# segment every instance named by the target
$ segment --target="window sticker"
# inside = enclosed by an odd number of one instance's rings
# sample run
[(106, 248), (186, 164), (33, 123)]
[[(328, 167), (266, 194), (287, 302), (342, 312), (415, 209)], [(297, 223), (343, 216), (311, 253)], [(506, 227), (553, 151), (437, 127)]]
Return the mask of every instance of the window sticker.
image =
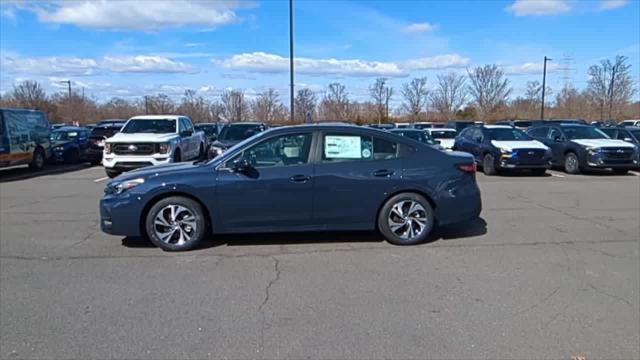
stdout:
[(326, 136), (325, 139), (324, 154), (327, 159), (334, 158), (339, 158), (358, 159), (362, 158), (361, 149), (362, 149), (360, 136), (339, 136), (335, 135), (333, 136)]
[(370, 158), (371, 156), (371, 151), (368, 149), (363, 149), (362, 152), (362, 157), (365, 158)]

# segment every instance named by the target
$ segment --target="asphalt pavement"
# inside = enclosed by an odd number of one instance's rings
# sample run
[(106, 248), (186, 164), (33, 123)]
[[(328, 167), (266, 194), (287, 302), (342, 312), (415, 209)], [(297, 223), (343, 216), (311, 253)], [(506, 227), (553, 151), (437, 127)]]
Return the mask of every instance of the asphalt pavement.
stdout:
[(593, 358), (640, 359), (640, 174), (614, 176), (606, 174), (570, 175), (555, 171), (545, 178), (527, 176), (479, 177), (484, 207), (480, 221), (440, 230), (425, 245), (406, 247), (388, 245), (375, 233), (266, 234), (216, 237), (197, 250), (184, 253), (166, 253), (141, 240), (106, 235), (99, 231), (97, 204), (106, 181), (101, 167), (73, 167), (58, 172), (29, 175), (27, 170), (0, 173), (0, 357), (11, 359), (161, 358), (165, 359), (210, 358), (412, 359), (435, 358), (567, 359), (579, 355)]

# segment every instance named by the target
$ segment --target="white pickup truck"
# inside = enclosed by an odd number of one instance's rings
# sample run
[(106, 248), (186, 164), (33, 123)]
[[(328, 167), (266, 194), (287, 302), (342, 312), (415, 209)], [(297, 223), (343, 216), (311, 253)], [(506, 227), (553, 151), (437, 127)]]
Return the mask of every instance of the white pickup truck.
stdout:
[(202, 158), (206, 155), (207, 141), (203, 131), (195, 131), (191, 120), (187, 116), (167, 115), (143, 115), (133, 117), (126, 122), (121, 131), (105, 141), (103, 163), (106, 173), (110, 177), (114, 177), (125, 171), (146, 166), (164, 164)]

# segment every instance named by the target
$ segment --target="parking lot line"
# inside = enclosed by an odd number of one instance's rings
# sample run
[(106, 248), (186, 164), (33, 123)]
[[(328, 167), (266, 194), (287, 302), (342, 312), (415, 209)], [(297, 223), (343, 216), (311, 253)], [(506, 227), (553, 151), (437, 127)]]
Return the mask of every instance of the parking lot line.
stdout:
[(552, 176), (554, 177), (565, 178), (565, 175), (563, 175), (553, 172), (549, 171), (548, 173)]
[(109, 178), (107, 177), (103, 177), (98, 179), (93, 180), (94, 183), (100, 182), (105, 180)]

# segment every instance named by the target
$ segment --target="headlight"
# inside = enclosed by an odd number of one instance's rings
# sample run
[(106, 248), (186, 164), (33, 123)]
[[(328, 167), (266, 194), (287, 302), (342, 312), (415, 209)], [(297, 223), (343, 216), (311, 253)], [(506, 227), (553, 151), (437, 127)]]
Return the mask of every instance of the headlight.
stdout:
[(58, 146), (53, 149), (56, 151), (63, 151), (64, 149), (64, 147), (60, 146)]
[(586, 150), (587, 150), (589, 154), (593, 155), (599, 152), (600, 150), (600, 148), (596, 147), (587, 147)]
[(165, 154), (169, 153), (171, 150), (171, 144), (169, 143), (160, 143), (162, 144), (158, 144), (158, 153)]
[(512, 154), (512, 150), (508, 149), (500, 148), (500, 150), (501, 154), (510, 155)]
[(223, 153), (224, 151), (224, 149), (220, 147), (214, 146), (212, 146), (211, 149), (216, 155), (219, 155)]
[(113, 149), (113, 147), (111, 143), (105, 143), (104, 146), (104, 150), (106, 154), (111, 154)]
[(144, 179), (142, 178), (138, 178), (136, 179), (128, 180), (114, 184), (113, 186), (115, 194), (120, 194), (127, 190), (128, 190), (137, 186), (144, 183)]

